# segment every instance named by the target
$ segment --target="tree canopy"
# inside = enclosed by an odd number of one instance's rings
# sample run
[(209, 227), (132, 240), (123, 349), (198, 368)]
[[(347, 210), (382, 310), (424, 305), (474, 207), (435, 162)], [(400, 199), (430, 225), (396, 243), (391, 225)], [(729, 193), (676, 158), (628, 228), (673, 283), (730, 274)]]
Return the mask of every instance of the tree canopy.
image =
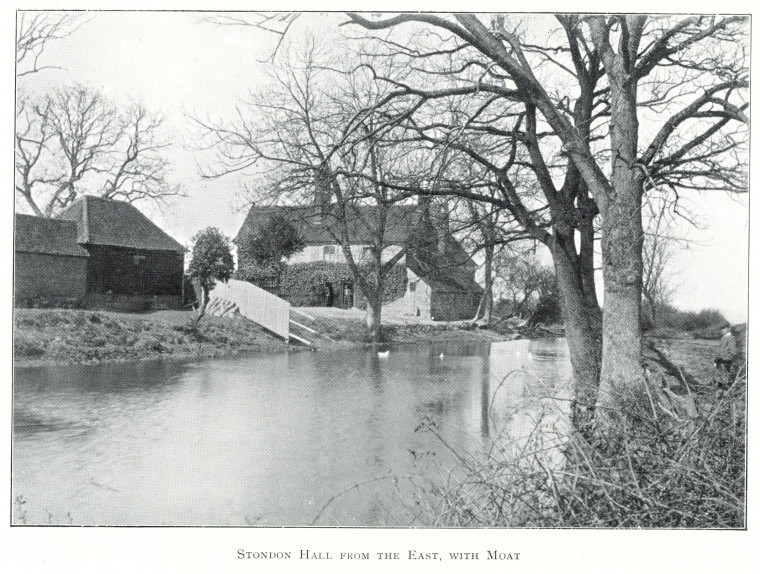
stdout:
[(226, 282), (231, 278), (234, 271), (234, 261), (228, 237), (215, 227), (209, 227), (198, 232), (193, 238), (193, 246), (191, 259), (188, 269), (188, 274), (192, 277), (198, 279), (206, 295), (213, 289), (217, 281)]
[(239, 264), (243, 267), (249, 264), (254, 264), (264, 266), (276, 266), (280, 264), (282, 259), (286, 259), (303, 250), (305, 243), (298, 230), (287, 218), (279, 214), (274, 214), (261, 225), (248, 230), (237, 240)]
[[(274, 105), (271, 112), (291, 118), (269, 133), (256, 128), (214, 131), (232, 167), (247, 167), (264, 158), (272, 159), (270, 142), (292, 138), (297, 120), (326, 99), (336, 105), (303, 130), (301, 155), (289, 154), (290, 165), (326, 175), (337, 193), (347, 189), (377, 189), (394, 198), (456, 196), (502, 209), (531, 238), (546, 245), (553, 257), (574, 374), (576, 405), (587, 413), (613, 414), (617, 401), (644, 396), (641, 325), (643, 227), (641, 214), (643, 198), (655, 190), (678, 194), (687, 189), (722, 190), (738, 193), (747, 191), (748, 99), (748, 19), (743, 16), (550, 15), (401, 13), (397, 15), (348, 13), (343, 25), (356, 39), (351, 67), (335, 64), (311, 69), (334, 79), (324, 90), (309, 82), (289, 93), (309, 105)], [(352, 86), (361, 84), (372, 97), (347, 110), (335, 86)], [(251, 22), (285, 35), (297, 15)], [(604, 292), (604, 313), (597, 300), (594, 255), (599, 240)], [(377, 170), (377, 149), (397, 163)]]

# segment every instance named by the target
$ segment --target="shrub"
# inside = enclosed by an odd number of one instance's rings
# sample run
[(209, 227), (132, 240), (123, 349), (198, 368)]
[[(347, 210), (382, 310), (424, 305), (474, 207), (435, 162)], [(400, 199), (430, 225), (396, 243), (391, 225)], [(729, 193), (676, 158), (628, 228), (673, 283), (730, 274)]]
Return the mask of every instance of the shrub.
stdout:
[(246, 267), (250, 265), (261, 265), (271, 267), (278, 267), (283, 258), (287, 259), (305, 248), (304, 240), (294, 225), (281, 214), (273, 214), (265, 221), (251, 228), (246, 226), (237, 239), (239, 261), (241, 266)]
[(300, 263), (285, 266), (280, 279), (279, 296), (287, 300), (294, 306), (324, 306), (325, 302), (323, 287), (325, 283), (330, 283), (336, 292), (345, 283), (354, 283), (354, 278), (348, 265), (344, 263), (318, 262)]
[(682, 311), (670, 305), (663, 305), (657, 311), (657, 319), (655, 327), (668, 327), (683, 331), (695, 332), (701, 331), (709, 338), (713, 338), (719, 335), (720, 328), (728, 322), (724, 315), (718, 310), (714, 309), (704, 309), (697, 312), (693, 311)]
[(280, 278), (285, 265), (264, 264), (248, 263), (241, 263), (235, 274), (235, 278), (242, 281), (246, 281), (272, 292), (279, 295), (279, 288)]
[(38, 357), (45, 354), (45, 349), (44, 344), (31, 337), (21, 334), (17, 334), (14, 338), (14, 355), (20, 357)]
[[(317, 262), (286, 264), (280, 276), (277, 294), (295, 306), (325, 306), (324, 285), (329, 282), (333, 287), (337, 300), (338, 290), (346, 283), (354, 285), (354, 306), (364, 308), (366, 303), (356, 283), (348, 263)], [(383, 301), (387, 303), (403, 296), (407, 286), (407, 271), (404, 265), (399, 264), (394, 266), (385, 276)], [(274, 276), (274, 271), (264, 266), (247, 265), (236, 274), (238, 279), (245, 280), (261, 286), (261, 282)], [(368, 268), (362, 267), (362, 273), (368, 273)]]
[[(416, 506), (426, 513), (418, 517), (423, 524), (439, 526), (646, 528), (742, 528), (745, 524), (745, 485), (746, 453), (744, 407), (747, 380), (741, 377), (722, 395), (715, 396), (709, 384), (704, 385), (709, 391), (697, 397), (698, 414), (693, 418), (668, 415), (649, 401), (628, 401), (616, 441), (600, 433), (592, 443), (576, 435), (565, 436), (561, 431), (550, 431), (536, 423), (527, 438), (499, 437), (485, 458), (459, 455), (461, 466), (450, 473), (454, 478), (445, 484), (434, 482), (419, 492)], [(442, 439), (434, 427), (422, 425)], [(541, 411), (539, 422), (548, 413)], [(658, 391), (651, 386), (654, 397)]]
[(188, 272), (189, 276), (199, 280), (203, 289), (208, 292), (213, 288), (217, 280), (224, 282), (231, 278), (234, 268), (234, 263), (228, 238), (216, 228), (210, 226), (196, 234), (193, 238), (194, 245)]
[(33, 308), (46, 309), (50, 308), (69, 309), (78, 309), (83, 307), (83, 300), (75, 297), (37, 297), (19, 296), (14, 299), (14, 305), (18, 308)]
[(535, 325), (539, 323), (548, 324), (560, 323), (562, 320), (561, 306), (558, 293), (555, 290), (551, 292), (542, 294), (539, 298), (535, 308), (530, 319), (530, 324)]

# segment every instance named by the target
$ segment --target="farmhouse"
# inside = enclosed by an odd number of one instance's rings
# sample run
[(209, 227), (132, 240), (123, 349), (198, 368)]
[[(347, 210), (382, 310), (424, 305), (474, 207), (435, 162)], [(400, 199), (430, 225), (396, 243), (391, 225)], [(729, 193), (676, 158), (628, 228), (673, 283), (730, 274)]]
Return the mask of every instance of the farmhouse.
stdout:
[(54, 219), (16, 215), (16, 267), (15, 271), (17, 304), (42, 304), (41, 299), (52, 305), (61, 305), (61, 299), (71, 299), (87, 307), (138, 311), (153, 308), (179, 308), (182, 303), (184, 259), (184, 247), (159, 228), (131, 204), (85, 195)]
[[(383, 226), (382, 262), (387, 262), (403, 250), (398, 266), (402, 272), (400, 285), (386, 293), (385, 312), (439, 320), (451, 320), (471, 318), (475, 315), (483, 290), (474, 279), (476, 265), (448, 229), (445, 219), (431, 216), (431, 210), (419, 205), (396, 205), (388, 207), (384, 217), (379, 217), (378, 207), (354, 206), (349, 208), (345, 218), (338, 218), (338, 206), (332, 204), (301, 207), (252, 206), (234, 242), (239, 246), (247, 234), (264, 225), (274, 215), (281, 215), (296, 228), (307, 246), (288, 260), (289, 269), (303, 269), (310, 266), (321, 273), (305, 273), (305, 280), (315, 282), (311, 290), (317, 292), (324, 288), (329, 290), (327, 296), (320, 296), (308, 304), (343, 307), (360, 306), (363, 300), (346, 268), (347, 259), (340, 240), (344, 224), (353, 260), (359, 263), (366, 263), (371, 259), (379, 227)], [(280, 288), (278, 294), (295, 305), (304, 304), (303, 300), (293, 300), (288, 291)], [(331, 271), (343, 267), (342, 274)]]

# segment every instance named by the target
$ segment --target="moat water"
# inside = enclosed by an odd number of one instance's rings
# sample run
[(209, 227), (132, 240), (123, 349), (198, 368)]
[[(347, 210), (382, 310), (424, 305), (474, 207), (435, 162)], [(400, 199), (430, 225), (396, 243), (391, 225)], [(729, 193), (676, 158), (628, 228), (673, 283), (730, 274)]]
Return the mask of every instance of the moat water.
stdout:
[(15, 372), (12, 478), (15, 523), (94, 525), (297, 525), (404, 526), (426, 522), (413, 507), (417, 489), (456, 474), (457, 457), (484, 453), (504, 433), (522, 433), (535, 424), (529, 415), (541, 398), (565, 396), (571, 374), (566, 344), (562, 339), (495, 343), (442, 343), (392, 348), (386, 358), (369, 349), (244, 356), (211, 360), (161, 360), (97, 365), (20, 368)]

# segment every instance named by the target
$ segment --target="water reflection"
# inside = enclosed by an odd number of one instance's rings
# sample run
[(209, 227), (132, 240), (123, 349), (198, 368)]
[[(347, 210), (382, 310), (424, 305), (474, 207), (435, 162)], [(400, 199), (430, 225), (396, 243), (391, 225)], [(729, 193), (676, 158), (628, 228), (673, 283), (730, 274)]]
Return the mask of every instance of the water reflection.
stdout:
[(75, 524), (130, 524), (275, 525), (308, 524), (318, 516), (320, 524), (363, 525), (403, 525), (415, 520), (398, 501), (398, 479), (430, 471), (445, 476), (457, 465), (451, 449), (469, 454), (484, 450), (506, 432), (520, 433), (530, 425), (530, 410), (547, 397), (561, 394), (570, 373), (564, 341), (518, 341), (492, 344), (446, 343), (392, 348), (387, 359), (370, 350), (352, 349), (333, 352), (242, 356), (224, 360), (144, 362), (89, 366), (18, 369), (14, 385), (13, 494), (25, 497), (29, 523), (68, 523), (69, 513)]

